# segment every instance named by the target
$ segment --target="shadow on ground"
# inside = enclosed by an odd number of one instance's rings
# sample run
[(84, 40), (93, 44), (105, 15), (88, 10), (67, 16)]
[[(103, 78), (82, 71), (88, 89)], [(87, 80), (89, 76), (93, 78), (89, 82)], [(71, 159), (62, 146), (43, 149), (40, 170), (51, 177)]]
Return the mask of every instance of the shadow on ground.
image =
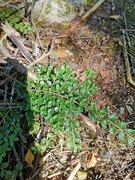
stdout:
[[(0, 64), (0, 120), (0, 175), (0, 179), (6, 179), (4, 180), (13, 179), (24, 179), (26, 175), (25, 169), (26, 167), (27, 166), (27, 177), (28, 177), (28, 173), (31, 173), (31, 169), (26, 165), (25, 159), (25, 155), (32, 142), (32, 140), (28, 134), (29, 131), (32, 125), (33, 116), (33, 112), (31, 111), (29, 94), (27, 91), (27, 75), (23, 75), (19, 73), (15, 70), (11, 64), (7, 63), (3, 64), (4, 63)], [(27, 72), (26, 68), (25, 69)]]

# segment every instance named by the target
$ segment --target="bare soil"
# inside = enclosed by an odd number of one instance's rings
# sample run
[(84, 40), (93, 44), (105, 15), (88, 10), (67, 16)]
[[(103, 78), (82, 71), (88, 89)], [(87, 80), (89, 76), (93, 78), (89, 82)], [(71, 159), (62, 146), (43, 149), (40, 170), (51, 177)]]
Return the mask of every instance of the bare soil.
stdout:
[[(45, 66), (53, 65), (60, 66), (65, 63), (69, 64), (74, 69), (78, 71), (85, 71), (90, 68), (94, 69), (97, 73), (97, 83), (99, 90), (98, 94), (94, 96), (92, 100), (96, 103), (98, 108), (110, 107), (110, 112), (118, 113), (121, 120), (130, 123), (131, 128), (135, 128), (135, 98), (134, 87), (127, 83), (126, 76), (126, 71), (122, 47), (122, 33), (119, 31), (123, 24), (122, 14), (124, 10), (118, 6), (112, 1), (107, 1), (104, 5), (97, 10), (89, 19), (86, 24), (83, 25), (77, 29), (69, 36), (65, 38), (58, 37), (54, 45), (54, 49), (51, 55), (43, 60), (41, 64)], [(81, 136), (83, 145), (87, 148), (79, 153), (75, 154), (68, 149), (59, 146), (56, 139), (56, 146), (52, 147), (51, 151), (47, 152), (40, 157), (37, 157), (37, 162), (33, 165), (37, 166), (36, 170), (33, 170), (34, 174), (29, 178), (31, 170), (25, 170), (26, 179), (37, 179), (65, 180), (78, 162), (79, 159), (82, 164), (80, 171), (87, 173), (87, 180), (135, 180), (135, 149), (127, 146), (124, 142), (119, 142), (119, 140), (112, 137), (103, 130), (99, 131), (97, 136), (93, 135), (87, 127), (82, 125), (82, 132)], [(42, 23), (38, 28), (41, 42), (44, 47), (47, 47), (55, 33), (59, 34), (65, 30), (67, 25), (70, 26), (70, 23), (58, 25), (46, 23)], [(92, 168), (87, 168), (86, 161), (88, 160), (91, 153), (95, 153), (97, 158), (97, 164)], [(25, 41), (25, 45), (31, 49), (33, 37), (31, 34)], [(112, 15), (120, 15), (120, 18), (116, 19), (111, 18)], [(76, 176), (73, 180), (82, 180)], [(49, 131), (50, 127), (46, 127), (46, 131)], [(118, 30), (118, 34), (114, 32)]]
[[(133, 129), (135, 126), (135, 100), (134, 87), (127, 83), (126, 76), (126, 71), (122, 47), (121, 48), (122, 36), (121, 32), (115, 35), (114, 31), (122, 28), (122, 16), (117, 20), (110, 17), (112, 15), (121, 15), (122, 11), (117, 14), (115, 14), (119, 8), (115, 8), (115, 4), (106, 2), (102, 7), (97, 10), (89, 19), (86, 24), (80, 27), (67, 38), (58, 38), (60, 42), (55, 44), (56, 51), (62, 49), (69, 50), (72, 55), (68, 57), (54, 56), (44, 60), (43, 64), (55, 65), (59, 66), (64, 63), (68, 63), (74, 69), (78, 71), (84, 71), (90, 68), (94, 69), (97, 73), (97, 84), (99, 88), (99, 93), (92, 98), (95, 103), (96, 101), (98, 108), (109, 107), (110, 111), (118, 113), (121, 120), (130, 123)], [(126, 146), (125, 144), (115, 140), (104, 132), (99, 133), (99, 137), (93, 137), (86, 126), (82, 133), (83, 144), (87, 145), (87, 151), (82, 152), (79, 154), (70, 156), (72, 153), (65, 150), (59, 151), (56, 146), (52, 151), (51, 157), (47, 158), (47, 161), (40, 172), (40, 178), (45, 176), (48, 172), (48, 167), (51, 174), (55, 175), (47, 179), (65, 179), (68, 177), (69, 173), (74, 165), (74, 161), (80, 159), (83, 163), (81, 170), (87, 172), (87, 179), (89, 180), (93, 179), (116, 180), (124, 179), (131, 180), (135, 179), (134, 169), (135, 165), (135, 158), (134, 149)], [(41, 31), (47, 39), (55, 33), (59, 33), (63, 31), (63, 27), (61, 26), (53, 25), (50, 33), (50, 25), (43, 25)], [(86, 168), (85, 162), (91, 152), (96, 152), (99, 158), (97, 165), (93, 168)], [(67, 159), (64, 163), (63, 159)], [(73, 179), (78, 179), (77, 177)], [(94, 145), (92, 145), (94, 141)]]

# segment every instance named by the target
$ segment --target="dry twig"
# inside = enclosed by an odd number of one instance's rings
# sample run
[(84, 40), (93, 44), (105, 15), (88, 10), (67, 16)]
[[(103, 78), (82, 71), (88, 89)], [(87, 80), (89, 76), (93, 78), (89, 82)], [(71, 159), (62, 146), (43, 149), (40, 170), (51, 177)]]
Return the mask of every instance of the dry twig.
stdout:
[[(14, 68), (19, 72), (23, 74), (28, 75), (26, 76), (33, 80), (36, 80), (37, 79), (35, 75), (26, 69), (23, 65), (19, 63), (17, 59), (12, 57), (12, 56), (6, 48), (5, 46), (4, 48), (3, 41), (3, 37), (0, 41), (0, 50), (1, 48), (3, 55), (4, 53), (5, 59), (5, 61), (9, 62), (12, 66), (13, 65)], [(6, 37), (5, 35), (4, 38)]]
[(20, 38), (20, 34), (12, 27), (7, 23), (6, 24), (2, 24), (2, 26), (3, 32), (4, 30), (6, 34), (12, 41), (19, 49), (20, 50), (22, 55), (28, 60), (28, 62), (34, 61), (34, 58), (33, 60), (32, 56), (23, 43), (22, 39)]
[[(125, 28), (126, 29), (122, 30), (123, 34), (123, 39), (124, 43), (123, 50), (124, 60), (125, 58), (125, 63), (127, 74), (127, 81), (132, 85), (135, 87), (135, 81), (132, 79), (131, 70), (130, 64), (131, 58), (128, 51), (129, 51), (129, 49), (131, 46), (130, 39), (128, 35), (127, 28), (128, 30), (127, 26), (127, 22), (126, 17), (124, 12), (124, 18)], [(132, 66), (132, 61), (131, 64)]]
[(49, 54), (50, 56), (52, 52), (54, 47), (54, 43), (56, 38), (55, 35), (52, 40), (50, 49), (48, 53), (44, 52), (42, 56), (38, 59), (31, 63), (29, 66), (30, 67), (36, 64), (37, 63), (38, 63), (44, 59), (45, 58), (49, 56)]
[(81, 163), (79, 161), (78, 163), (71, 172), (68, 178), (66, 179), (69, 180), (73, 180), (76, 174), (79, 170), (81, 167)]
[(87, 117), (82, 114), (80, 114), (80, 116), (82, 120), (92, 131), (96, 133), (98, 131), (96, 129), (96, 125)]

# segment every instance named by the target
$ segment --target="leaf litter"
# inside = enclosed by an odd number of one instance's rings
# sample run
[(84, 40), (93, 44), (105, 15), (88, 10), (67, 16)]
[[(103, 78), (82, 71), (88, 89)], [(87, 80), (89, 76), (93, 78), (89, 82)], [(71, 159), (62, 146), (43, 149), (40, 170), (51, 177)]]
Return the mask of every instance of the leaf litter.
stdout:
[[(121, 118), (128, 119), (134, 121), (134, 117), (133, 108), (129, 105), (125, 103), (128, 101), (129, 96), (133, 96), (133, 107), (135, 103), (134, 96), (134, 90), (128, 83), (124, 84), (123, 76), (124, 74), (124, 64), (121, 60), (121, 49), (116, 53), (113, 48), (118, 48), (116, 44), (113, 44), (110, 34), (110, 25), (104, 23), (111, 17), (111, 23), (114, 31), (121, 17), (112, 13), (111, 4), (105, 3), (105, 5), (88, 20), (87, 24), (77, 29), (70, 38), (61, 40), (57, 48), (53, 52), (53, 56), (49, 59), (45, 58), (41, 63), (43, 66), (48, 61), (47, 65), (52, 65), (61, 66), (61, 64), (66, 63), (77, 70), (78, 76), (80, 75), (80, 72), (85, 72), (89, 67), (94, 69), (98, 74), (98, 85), (101, 91), (93, 98), (99, 108), (109, 106), (112, 112), (119, 113), (123, 107), (125, 112), (121, 114)], [(125, 178), (134, 179), (134, 160), (135, 158), (134, 149), (129, 148), (124, 144), (118, 142), (111, 137), (103, 130), (96, 135), (92, 133), (92, 131), (86, 126), (90, 126), (95, 131), (95, 127), (86, 123), (82, 130), (81, 136), (82, 144), (85, 149), (80, 153), (74, 155), (72, 151), (63, 146), (58, 145), (56, 137), (54, 138), (55, 144), (49, 152), (45, 152), (40, 159), (39, 172), (34, 179), (67, 179), (73, 170), (80, 161), (81, 163), (74, 179), (84, 179), (93, 180), (97, 177), (99, 179), (121, 179)], [(57, 31), (59, 27), (56, 27), (46, 24), (41, 27), (40, 33), (49, 38)], [(29, 148), (25, 156), (25, 160), (29, 166), (35, 166), (34, 155)], [(42, 127), (45, 133), (52, 131), (51, 126), (47, 125)], [(86, 79), (83, 74), (79, 77), (82, 82)], [(68, 56), (68, 52), (72, 51), (72, 56)], [(123, 140), (123, 134), (121, 133), (121, 137)], [(98, 161), (97, 154), (100, 160)]]

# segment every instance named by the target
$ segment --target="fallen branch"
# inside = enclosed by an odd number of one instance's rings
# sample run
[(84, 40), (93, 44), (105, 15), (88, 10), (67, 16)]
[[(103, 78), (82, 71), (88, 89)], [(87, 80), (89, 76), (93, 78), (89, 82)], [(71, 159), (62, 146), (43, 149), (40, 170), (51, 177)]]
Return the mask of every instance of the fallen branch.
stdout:
[(124, 13), (123, 17), (124, 17), (125, 28), (126, 29), (122, 30), (123, 34), (123, 38), (124, 44), (123, 49), (123, 53), (125, 61), (125, 63), (127, 74), (127, 81), (132, 85), (135, 87), (135, 81), (133, 81), (131, 73), (131, 69), (130, 64), (130, 62), (132, 66), (132, 62), (130, 54), (129, 55), (130, 51), (131, 44), (130, 40), (127, 30), (128, 29), (127, 26), (127, 21), (125, 13)]
[(127, 81), (132, 85), (135, 87), (135, 81), (133, 81), (131, 73), (131, 69), (130, 65), (129, 58), (127, 50), (127, 45), (126, 40), (124, 34), (125, 34), (123, 30), (123, 39), (124, 41), (123, 52), (125, 63), (127, 74)]
[(35, 75), (26, 69), (23, 65), (19, 63), (17, 59), (13, 58), (9, 52), (4, 46), (1, 40), (0, 41), (0, 50), (1, 48), (3, 55), (4, 53), (5, 59), (4, 60), (11, 64), (11, 66), (12, 64), (14, 68), (20, 73), (24, 74), (29, 78), (33, 80), (36, 80), (37, 79)]
[(12, 41), (17, 47), (20, 51), (23, 56), (27, 59), (30, 64), (31, 61), (35, 61), (34, 60), (32, 57), (32, 56), (23, 43), (22, 38), (21, 40), (20, 35), (12, 26), (11, 28), (10, 24), (6, 23), (7, 24), (2, 24), (2, 28), (3, 30), (6, 34)]
[(99, 0), (91, 9), (86, 12), (86, 14), (84, 14), (80, 20), (78, 21), (80, 22), (75, 23), (70, 29), (60, 35), (60, 37), (65, 37), (69, 35), (71, 33), (77, 28), (81, 25), (85, 23), (89, 16), (94, 12), (102, 5), (105, 0)]

